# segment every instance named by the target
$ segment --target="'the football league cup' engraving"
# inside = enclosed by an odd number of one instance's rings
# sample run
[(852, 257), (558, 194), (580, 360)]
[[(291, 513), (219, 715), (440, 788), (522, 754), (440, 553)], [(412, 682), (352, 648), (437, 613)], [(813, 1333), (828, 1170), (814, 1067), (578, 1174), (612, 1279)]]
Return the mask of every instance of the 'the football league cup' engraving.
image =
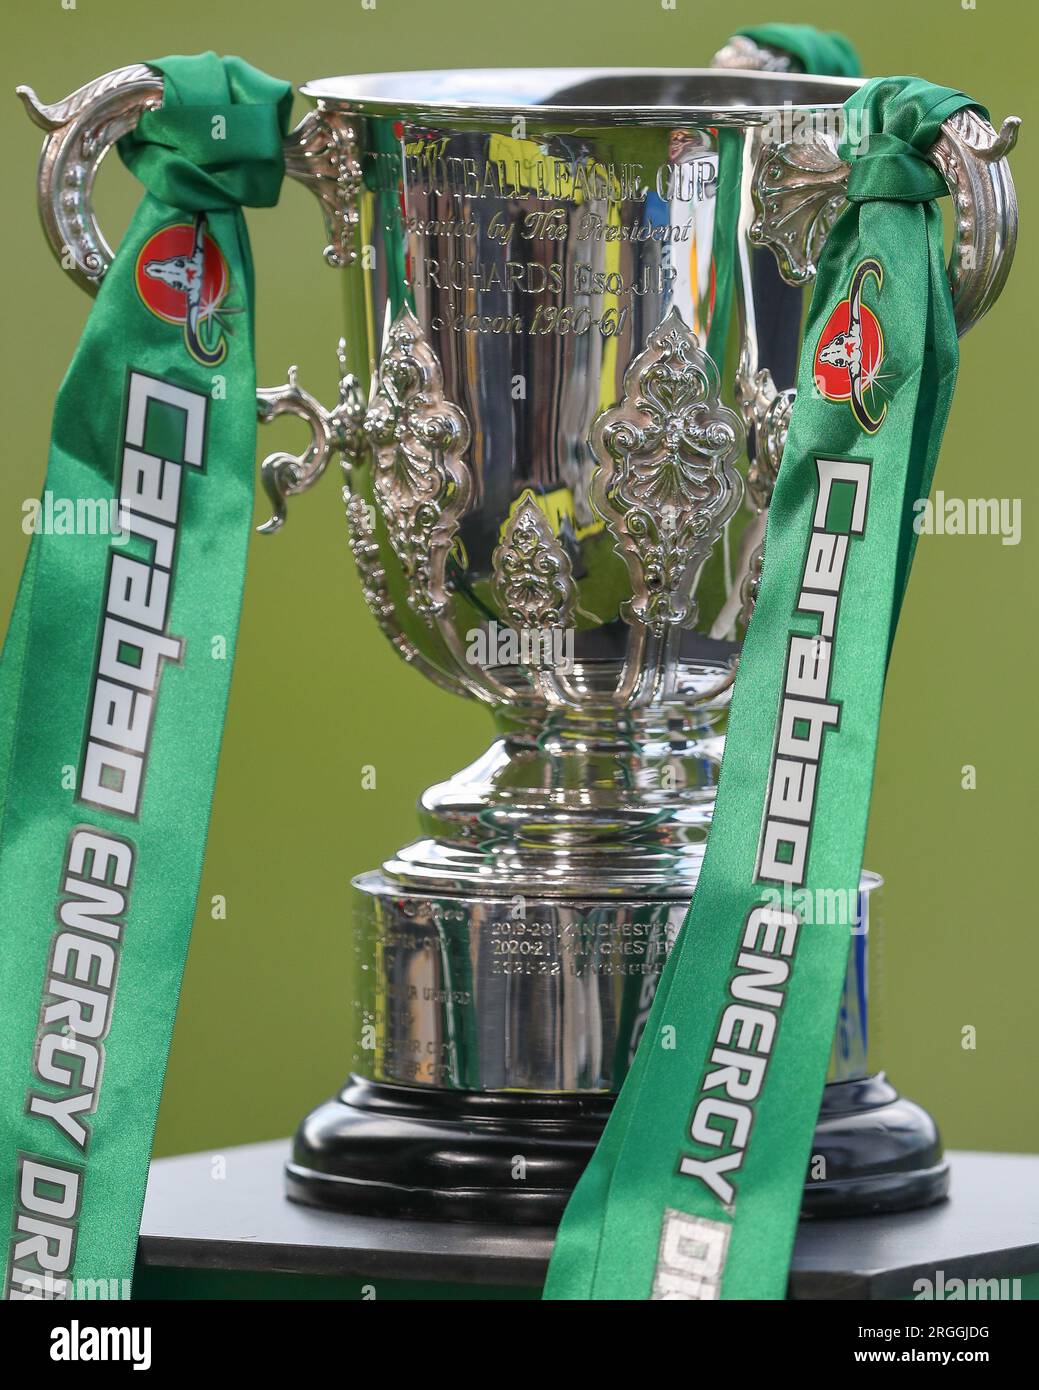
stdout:
[[(408, 243), (412, 290), (430, 295), (429, 327), (467, 334), (579, 336), (593, 332), (609, 340), (629, 326), (635, 300), (646, 297), (661, 306), (688, 265), (697, 234), (710, 239), (718, 181), (718, 155), (708, 134), (678, 133), (671, 138), (671, 159), (655, 164), (619, 160), (587, 149), (578, 157), (547, 142), (501, 134), (479, 143), (472, 134), (422, 130), (403, 138), (403, 155), (378, 155), (372, 177), (387, 202), (393, 190), (404, 197), (402, 228)], [(495, 157), (469, 153), (482, 142)]]

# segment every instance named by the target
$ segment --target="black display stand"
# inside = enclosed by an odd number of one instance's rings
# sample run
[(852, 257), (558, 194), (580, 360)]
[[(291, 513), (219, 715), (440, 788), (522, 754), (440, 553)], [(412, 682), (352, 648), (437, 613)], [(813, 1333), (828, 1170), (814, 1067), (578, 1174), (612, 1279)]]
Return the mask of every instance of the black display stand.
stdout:
[[(398, 1218), (556, 1226), (602, 1134), (614, 1098), (590, 1094), (477, 1093), (378, 1083), (352, 1075), (338, 1095), (309, 1113), (296, 1131), (285, 1186), (292, 1199), (322, 1208)], [(812, 1168), (820, 1174), (805, 1180), (802, 1214), (832, 1217), (910, 1210), (942, 1199), (948, 1191), (949, 1173), (936, 1123), (922, 1107), (898, 1093), (882, 1072), (871, 1076), (825, 1085), (812, 1143)], [(514, 1181), (513, 1155), (523, 1154), (529, 1182)]]
[[(158, 1160), (152, 1164), (138, 1254), (136, 1296), (164, 1298), (273, 1297), (364, 1297), (363, 1289), (393, 1287), (390, 1297), (537, 1297), (549, 1258), (554, 1233), (548, 1228), (365, 1217), (308, 1208), (285, 1199), (284, 1170), (289, 1141), (276, 1141)], [(799, 1300), (913, 1298), (917, 1279), (993, 1279), (1024, 1279), (1039, 1272), (1039, 1156), (953, 1152), (950, 1199), (928, 1208), (895, 1215), (802, 1221), (792, 1262), (789, 1297)]]

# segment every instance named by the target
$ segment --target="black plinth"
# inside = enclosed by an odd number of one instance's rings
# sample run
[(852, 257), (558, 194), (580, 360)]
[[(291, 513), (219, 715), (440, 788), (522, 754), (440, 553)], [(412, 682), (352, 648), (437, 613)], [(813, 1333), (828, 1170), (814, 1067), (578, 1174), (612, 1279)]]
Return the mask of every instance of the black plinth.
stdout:
[[(339, 1095), (310, 1112), (299, 1127), (286, 1173), (287, 1192), (297, 1202), (367, 1215), (556, 1225), (607, 1121), (611, 1097), (516, 1093), (479, 1093), (376, 1083), (352, 1076)], [(862, 1080), (830, 1084), (825, 1088), (803, 1200), (803, 1214), (828, 1216), (903, 1211), (942, 1199), (947, 1191), (948, 1173), (936, 1124), (922, 1107), (899, 1095), (882, 1073)], [(523, 1177), (517, 1182), (516, 1159), (522, 1158)]]
[[(318, 1210), (287, 1201), (283, 1189), (283, 1169), (290, 1150), (287, 1140), (229, 1149), (220, 1155), (198, 1154), (160, 1160), (152, 1164), (138, 1255), (137, 1288), (151, 1297), (360, 1297), (361, 1284), (373, 1284), (381, 1298), (388, 1286), (423, 1291), (409, 1296), (477, 1298), (493, 1285), (500, 1297), (537, 1297), (547, 1264), (554, 1234), (546, 1227), (387, 1219)], [(789, 1296), (797, 1300), (913, 1298), (917, 1279), (985, 1279), (1024, 1278), (1039, 1271), (1039, 1157), (961, 1152), (950, 1154), (951, 1194), (948, 1200), (905, 1214), (802, 1221), (793, 1257)]]

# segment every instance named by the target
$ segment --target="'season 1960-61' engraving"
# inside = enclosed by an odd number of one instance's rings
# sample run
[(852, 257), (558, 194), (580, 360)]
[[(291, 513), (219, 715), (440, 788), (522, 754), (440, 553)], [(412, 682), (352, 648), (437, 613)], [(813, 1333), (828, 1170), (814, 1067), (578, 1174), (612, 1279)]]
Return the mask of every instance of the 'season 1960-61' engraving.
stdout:
[[(717, 197), (718, 153), (710, 136), (672, 136), (675, 158), (655, 165), (573, 154), (546, 155), (540, 142), (501, 134), (491, 138), (496, 158), (472, 156), (473, 136), (427, 130), (404, 139), (403, 151), (372, 156), (370, 181), (378, 196), (404, 199), (402, 228), (411, 249), (409, 283), (416, 295), (431, 291), (439, 300), (430, 328), (482, 334), (580, 335), (591, 332), (610, 339), (629, 326), (633, 298), (666, 296), (681, 274), (683, 256), (671, 257), (671, 248), (688, 248), (704, 208)], [(624, 244), (651, 252), (632, 264), (623, 264), (616, 252)]]

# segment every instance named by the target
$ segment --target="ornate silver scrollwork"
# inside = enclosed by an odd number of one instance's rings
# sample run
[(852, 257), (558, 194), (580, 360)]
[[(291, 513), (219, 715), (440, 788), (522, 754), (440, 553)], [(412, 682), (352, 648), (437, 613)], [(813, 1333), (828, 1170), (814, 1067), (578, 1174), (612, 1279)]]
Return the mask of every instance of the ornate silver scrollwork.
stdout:
[[(501, 542), (492, 555), (492, 592), (511, 626), (520, 631), (544, 633), (567, 628), (570, 623), (577, 597), (570, 558), (531, 491), (527, 490), (521, 496), (505, 526)], [(580, 697), (575, 692), (566, 672), (553, 666), (536, 664), (525, 672), (528, 678), (549, 705), (581, 705)]]
[(403, 660), (417, 669), (441, 688), (453, 693), (465, 693), (465, 687), (447, 677), (425, 657), (401, 629), (396, 617), (396, 606), (391, 598), (373, 523), (374, 508), (358, 494), (352, 492), (348, 482), (342, 490), (348, 525), (348, 544), (357, 569), (364, 601), (380, 629)]
[(796, 62), (791, 54), (783, 50), (760, 44), (747, 36), (735, 35), (713, 56), (711, 67), (717, 69), (754, 70), (780, 73), (799, 70), (800, 65)]
[(757, 215), (749, 231), (753, 243), (772, 247), (783, 279), (793, 285), (805, 284), (815, 276), (824, 243), (845, 202), (845, 191), (849, 166), (838, 158), (836, 144), (829, 133), (818, 128), (783, 143), (763, 142), (752, 185)]
[(362, 180), (355, 124), (346, 114), (319, 101), (316, 110), (307, 113), (284, 141), (285, 173), (310, 189), (321, 202), (329, 243), (324, 249), (325, 260), (336, 269), (353, 264), (356, 257), (353, 241), (359, 218), (357, 199)]
[(942, 132), (929, 155), (947, 181), (956, 211), (954, 242), (949, 264), (949, 273), (958, 330), (961, 335), (974, 325), (998, 299), (1011, 269), (1016, 244), (1018, 217), (1016, 193), (1007, 158), (1016, 143), (1021, 123), (1019, 117), (1006, 117), (998, 133), (977, 111), (966, 109), (958, 112), (943, 123)]
[[(55, 104), (43, 104), (29, 86), (16, 89), (33, 121), (48, 133), (41, 152), (37, 183), (38, 203), (44, 229), (55, 256), (79, 286), (94, 295), (114, 255), (97, 221), (92, 202), (93, 183), (100, 164), (115, 142), (134, 128), (142, 112), (162, 106), (163, 76), (146, 65), (135, 64), (106, 73)], [(339, 268), (354, 260), (352, 242), (357, 219), (356, 196), (361, 179), (354, 128), (348, 118), (320, 103), (284, 139), (286, 173), (311, 189), (322, 204), (329, 239), (324, 258)], [(320, 477), (333, 453), (351, 448), (364, 408), (354, 378), (343, 375), (338, 406), (329, 413), (300, 386), (293, 366), (286, 384), (257, 390), (257, 412), (262, 423), (287, 412), (303, 418), (311, 427), (312, 441), (303, 454), (274, 453), (261, 464), (261, 479), (274, 507), (272, 518), (258, 529), (269, 534), (284, 524), (286, 497), (306, 490)]]
[(395, 608), (389, 594), (385, 571), (381, 563), (378, 543), (375, 535), (371, 506), (346, 483), (342, 491), (348, 525), (348, 543), (357, 568), (364, 601), (384, 634), (397, 648), (404, 659), (410, 662), (415, 654), (414, 646), (402, 637), (394, 621)]
[(320, 478), (334, 454), (342, 454), (347, 470), (363, 442), (364, 401), (356, 378), (345, 370), (345, 344), (340, 339), (339, 350), (340, 373), (337, 405), (330, 411), (299, 385), (297, 366), (290, 367), (287, 382), (277, 387), (257, 389), (257, 415), (262, 424), (284, 414), (292, 414), (304, 420), (311, 429), (311, 442), (299, 456), (279, 450), (266, 457), (261, 465), (261, 481), (273, 507), (272, 517), (257, 529), (271, 535), (284, 525), (286, 499), (310, 488)]
[[(44, 105), (29, 86), (16, 88), (32, 120), (47, 132), (38, 166), (37, 191), (42, 224), (55, 255), (77, 284), (93, 295), (114, 255), (97, 222), (92, 203), (92, 189), (98, 167), (115, 142), (134, 128), (142, 112), (162, 106), (163, 76), (147, 65), (135, 64), (102, 75), (59, 102)], [(345, 266), (354, 259), (353, 236), (357, 220), (356, 197), (361, 178), (354, 126), (347, 116), (320, 103), (284, 139), (286, 173), (311, 189), (321, 202), (330, 240), (324, 255), (333, 266)]]
[(763, 540), (754, 546), (750, 554), (746, 571), (740, 587), (741, 612), (740, 616), (744, 626), (748, 625), (756, 603), (760, 585), (764, 554), (764, 544)]
[(778, 473), (796, 391), (792, 388), (778, 391), (767, 367), (751, 373), (745, 371), (742, 362), (736, 378), (736, 392), (746, 426), (753, 434), (753, 446), (747, 476), (747, 490), (751, 501), (758, 510), (765, 510), (770, 502)]
[(625, 371), (623, 400), (600, 414), (591, 428), (590, 445), (599, 465), (592, 479), (592, 495), (628, 568), (633, 591), (624, 616), (662, 637), (669, 627), (687, 627), (696, 620), (695, 588), (699, 573), (742, 496), (742, 479), (732, 464), (743, 442), (743, 427), (737, 415), (720, 404), (718, 370), (674, 308), (649, 335), (646, 346)]
[[(1020, 119), (1008, 116), (998, 133), (977, 111), (964, 110), (947, 119), (929, 157), (947, 180), (956, 210), (955, 237), (948, 270), (958, 331), (962, 337), (995, 302), (1009, 273), (1017, 239), (1017, 206), (1013, 180), (1006, 157), (1016, 143)], [(751, 241), (772, 248), (784, 280), (800, 285), (814, 277), (825, 238), (844, 205), (849, 165), (839, 158), (833, 132), (809, 124), (789, 140), (763, 142), (753, 181), (753, 195), (757, 214), (750, 230)]]
[(464, 457), (471, 438), (470, 424), (459, 407), (445, 397), (442, 368), (416, 317), (405, 303), (388, 329), (364, 428), (373, 446), (373, 487), (386, 524), (389, 540), (405, 574), (408, 604), (429, 626), (446, 609), (450, 595), (446, 577), (446, 561), (472, 494), (472, 477)]
[(16, 89), (34, 123), (48, 133), (41, 152), (37, 183), (39, 210), (45, 233), (56, 257), (78, 285), (93, 294), (114, 256), (97, 222), (91, 200), (94, 178), (102, 160), (117, 140), (134, 128), (142, 111), (159, 107), (162, 100), (162, 78), (152, 69), (139, 63), (104, 74), (56, 103), (44, 105), (28, 85)]
[(744, 625), (748, 623), (757, 597), (764, 552), (764, 520), (776, 483), (796, 393), (794, 388), (777, 391), (770, 370), (762, 369), (752, 374), (743, 371), (741, 362), (741, 371), (737, 373), (736, 389), (745, 422), (752, 433), (753, 443), (747, 475), (747, 492), (758, 514), (744, 535), (748, 549), (745, 562), (741, 554), (742, 580), (739, 587), (740, 617)]
[(570, 619), (576, 595), (570, 559), (530, 490), (522, 495), (505, 527), (501, 543), (492, 556), (492, 591), (509, 621), (517, 628), (540, 629), (565, 626)]

